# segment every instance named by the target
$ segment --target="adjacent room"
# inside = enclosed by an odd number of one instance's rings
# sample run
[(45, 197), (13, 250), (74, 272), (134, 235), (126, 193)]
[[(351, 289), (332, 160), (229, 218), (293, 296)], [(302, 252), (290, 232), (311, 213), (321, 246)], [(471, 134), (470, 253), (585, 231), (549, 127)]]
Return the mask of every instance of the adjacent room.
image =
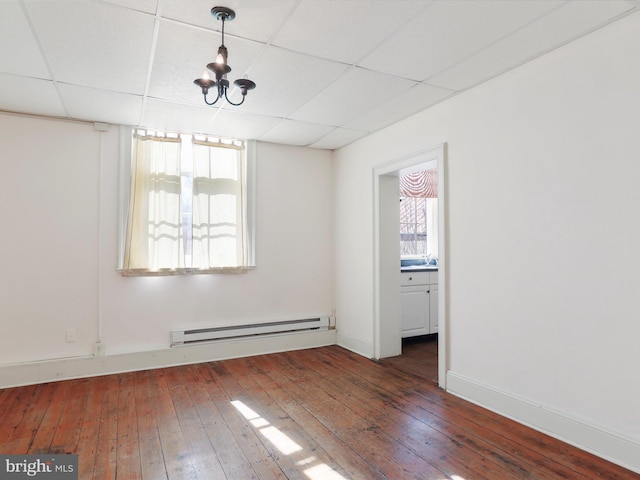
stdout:
[(3, 0), (0, 4), (0, 153), (2, 168), (3, 266), (0, 301), (0, 478), (38, 459), (69, 462), (70, 478), (96, 479), (287, 478), (323, 479), (640, 478), (640, 350), (640, 319), (635, 295), (640, 239), (640, 136), (640, 0), (346, 0), (231, 0), (215, 5), (199, 0)]

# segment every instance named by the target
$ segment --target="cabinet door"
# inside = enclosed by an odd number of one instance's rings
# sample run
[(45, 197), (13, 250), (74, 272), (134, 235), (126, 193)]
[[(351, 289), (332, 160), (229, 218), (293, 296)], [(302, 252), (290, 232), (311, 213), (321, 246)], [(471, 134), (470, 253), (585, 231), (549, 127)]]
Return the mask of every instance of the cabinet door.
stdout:
[(430, 327), (429, 321), (430, 301), (429, 285), (418, 285), (418, 286), (401, 287), (401, 304), (402, 310), (401, 315), (402, 333), (402, 337), (408, 337), (428, 334)]
[(438, 285), (436, 284), (430, 286), (430, 295), (429, 312), (430, 310), (429, 320), (430, 324), (429, 333), (438, 333)]

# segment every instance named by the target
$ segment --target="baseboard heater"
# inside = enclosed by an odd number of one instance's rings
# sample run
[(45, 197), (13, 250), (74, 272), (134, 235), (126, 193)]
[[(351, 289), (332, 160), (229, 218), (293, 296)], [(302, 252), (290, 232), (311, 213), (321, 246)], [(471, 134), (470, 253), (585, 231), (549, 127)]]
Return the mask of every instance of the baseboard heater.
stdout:
[(322, 317), (303, 319), (278, 321), (240, 325), (182, 330), (175, 330), (171, 331), (171, 347), (223, 340), (246, 338), (278, 334), (293, 333), (318, 330), (327, 330), (329, 327), (329, 316), (322, 316)]

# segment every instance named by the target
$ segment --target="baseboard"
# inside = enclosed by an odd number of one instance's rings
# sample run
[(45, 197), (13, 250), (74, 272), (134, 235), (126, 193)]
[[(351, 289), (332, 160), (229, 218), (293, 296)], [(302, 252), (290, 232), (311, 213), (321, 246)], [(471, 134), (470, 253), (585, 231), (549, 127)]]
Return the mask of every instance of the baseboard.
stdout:
[(374, 356), (373, 344), (367, 343), (355, 338), (342, 335), (338, 330), (337, 337), (337, 345), (348, 350), (358, 354), (367, 358), (373, 358)]
[(601, 427), (591, 425), (562, 412), (558, 412), (541, 405), (516, 397), (510, 394), (479, 383), (451, 371), (447, 372), (447, 391), (453, 394), (570, 444), (640, 474), (640, 443), (615, 432), (608, 431)]
[(97, 356), (76, 357), (0, 366), (0, 388), (17, 386), (135, 371), (220, 360), (326, 346), (336, 344), (336, 330), (322, 330), (318, 331), (230, 340), (226, 340), (166, 349)]

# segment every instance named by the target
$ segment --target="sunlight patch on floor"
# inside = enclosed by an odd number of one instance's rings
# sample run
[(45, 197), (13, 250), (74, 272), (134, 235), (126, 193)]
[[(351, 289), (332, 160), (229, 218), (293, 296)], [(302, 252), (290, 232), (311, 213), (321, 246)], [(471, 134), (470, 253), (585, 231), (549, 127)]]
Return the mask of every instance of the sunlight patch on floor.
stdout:
[[(255, 428), (276, 448), (284, 455), (289, 455), (304, 449), (276, 427), (272, 425), (260, 415), (241, 401), (236, 400), (230, 402), (250, 424)], [(325, 463), (318, 463), (312, 465), (314, 462), (318, 462), (316, 457), (312, 456), (296, 462), (296, 465), (303, 467), (307, 465), (311, 465), (303, 471), (306, 476), (312, 480), (347, 480)], [(452, 479), (455, 480), (465, 480), (463, 479)]]
[(305, 475), (307, 475), (310, 479), (315, 480), (345, 480), (344, 477), (339, 474), (332, 469), (326, 464), (322, 463), (309, 468), (309, 469), (304, 470)]

